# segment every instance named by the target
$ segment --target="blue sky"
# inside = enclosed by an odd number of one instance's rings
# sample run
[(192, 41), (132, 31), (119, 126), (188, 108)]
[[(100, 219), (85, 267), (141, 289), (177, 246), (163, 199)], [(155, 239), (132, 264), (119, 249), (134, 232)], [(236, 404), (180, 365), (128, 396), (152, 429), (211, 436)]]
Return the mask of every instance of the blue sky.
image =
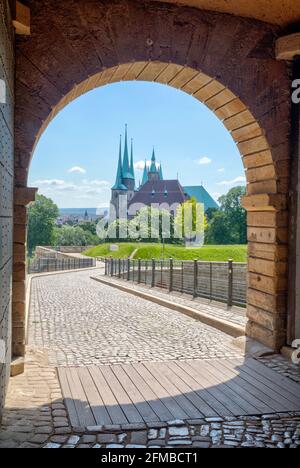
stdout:
[(128, 124), (129, 137), (134, 139), (134, 157), (137, 167), (136, 171), (137, 181), (142, 178), (142, 171), (138, 169), (145, 158), (150, 159), (154, 145), (158, 162), (162, 161), (164, 177), (169, 179), (176, 178), (178, 172), (181, 185), (198, 185), (202, 183), (215, 199), (235, 185), (245, 185), (245, 175), (240, 155), (234, 141), (223, 125), (210, 110), (189, 95), (170, 87), (154, 83), (138, 82), (123, 82), (102, 87), (83, 95), (65, 108), (51, 123), (42, 136), (35, 151), (29, 174), (29, 185), (39, 187), (39, 192), (50, 197), (62, 208), (105, 207), (109, 205), (111, 187), (115, 178), (118, 154), (119, 135), (124, 132), (124, 124)]

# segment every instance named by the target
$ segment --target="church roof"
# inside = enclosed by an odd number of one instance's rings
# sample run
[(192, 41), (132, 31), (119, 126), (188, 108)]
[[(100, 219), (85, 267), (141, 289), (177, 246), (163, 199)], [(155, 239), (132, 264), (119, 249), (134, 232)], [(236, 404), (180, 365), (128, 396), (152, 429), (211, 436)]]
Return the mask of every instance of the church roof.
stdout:
[(185, 193), (183, 188), (178, 180), (157, 180), (151, 181), (146, 182), (134, 196), (130, 202), (130, 206), (133, 204), (140, 203), (148, 206), (152, 204), (158, 204), (167, 203), (171, 205), (175, 203), (182, 203), (186, 201), (189, 197)]
[(187, 195), (192, 198), (196, 198), (198, 202), (199, 203), (203, 203), (205, 211), (210, 208), (214, 208), (219, 209), (218, 205), (215, 201), (202, 185), (200, 186), (188, 186), (184, 187), (184, 190)]

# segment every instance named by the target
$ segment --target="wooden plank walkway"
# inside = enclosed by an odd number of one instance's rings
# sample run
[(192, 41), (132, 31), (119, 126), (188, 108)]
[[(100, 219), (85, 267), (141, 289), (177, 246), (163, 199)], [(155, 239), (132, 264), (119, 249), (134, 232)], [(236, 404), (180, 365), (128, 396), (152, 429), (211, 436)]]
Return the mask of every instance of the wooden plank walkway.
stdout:
[(207, 417), (257, 415), (300, 410), (300, 386), (253, 359), (223, 359), (221, 360), (202, 360), (155, 362), (147, 362), (123, 365), (59, 368), (58, 372), (62, 389), (72, 426), (87, 426), (113, 424), (164, 422), (176, 419), (191, 419)]

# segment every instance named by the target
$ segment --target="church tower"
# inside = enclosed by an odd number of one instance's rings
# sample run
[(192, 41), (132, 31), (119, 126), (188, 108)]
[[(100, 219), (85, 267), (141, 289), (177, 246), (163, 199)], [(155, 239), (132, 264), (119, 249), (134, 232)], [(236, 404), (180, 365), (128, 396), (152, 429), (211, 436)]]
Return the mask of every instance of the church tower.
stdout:
[(120, 201), (120, 197), (127, 195), (128, 188), (124, 185), (123, 180), (123, 174), (122, 151), (122, 146), (121, 137), (120, 135), (119, 155), (117, 172), (116, 179), (115, 183), (111, 190), (111, 202), (110, 217), (110, 221), (114, 221), (115, 219), (119, 217)]
[(122, 159), (122, 148), (121, 139), (120, 137), (119, 155), (118, 166), (116, 178), (116, 182), (112, 188), (111, 204), (113, 209), (110, 210), (110, 217), (111, 221), (115, 217), (119, 218), (120, 214), (121, 202), (122, 204), (122, 211), (124, 211), (124, 200), (126, 196), (126, 207), (132, 199), (134, 195), (136, 190), (135, 183), (134, 160), (133, 149), (133, 141), (131, 141), (131, 147), (130, 160), (129, 158), (127, 124), (125, 130), (125, 139), (123, 157)]

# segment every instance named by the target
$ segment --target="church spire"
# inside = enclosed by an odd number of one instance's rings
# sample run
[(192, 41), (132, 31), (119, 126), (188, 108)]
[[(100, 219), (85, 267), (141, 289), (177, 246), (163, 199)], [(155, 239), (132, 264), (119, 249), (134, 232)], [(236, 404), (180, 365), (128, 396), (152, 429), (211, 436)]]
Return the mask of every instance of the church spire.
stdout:
[(119, 155), (118, 166), (116, 180), (115, 184), (112, 188), (112, 190), (127, 190), (127, 189), (123, 184), (122, 178), (123, 176), (122, 157), (122, 144), (121, 139), (122, 137), (120, 136)]
[(145, 160), (144, 173), (143, 171), (142, 185), (146, 184), (148, 181), (148, 171), (147, 160)]
[(131, 172), (129, 161), (128, 142), (127, 125), (126, 123), (125, 130), (125, 143), (124, 148), (123, 167), (123, 179), (133, 179)]
[(155, 173), (157, 172), (156, 161), (155, 151), (153, 147), (153, 151), (151, 160), (151, 164), (149, 172), (151, 173)]
[(130, 167), (130, 171), (133, 178), (134, 180), (135, 178), (134, 161), (133, 154), (133, 139), (131, 139), (131, 150)]
[(162, 165), (160, 162), (159, 171), (160, 180), (164, 180), (163, 177)]

